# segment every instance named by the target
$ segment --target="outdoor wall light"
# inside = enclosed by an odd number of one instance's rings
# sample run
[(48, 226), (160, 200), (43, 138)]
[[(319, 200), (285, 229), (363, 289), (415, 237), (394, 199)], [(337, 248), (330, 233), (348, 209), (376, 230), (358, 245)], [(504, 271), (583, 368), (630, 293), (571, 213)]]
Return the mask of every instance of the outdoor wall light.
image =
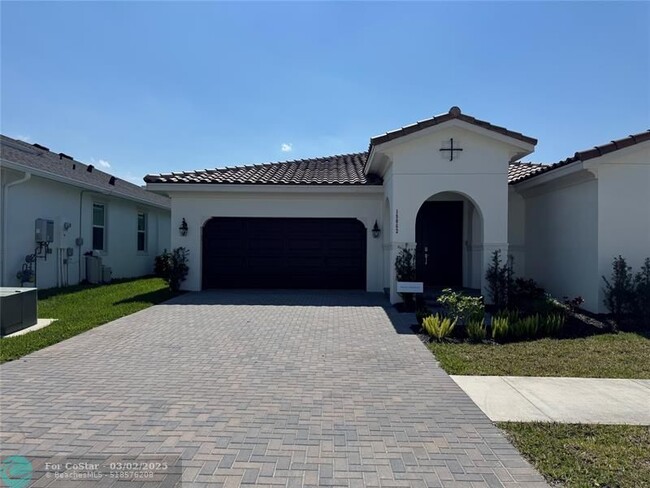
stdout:
[(185, 219), (186, 218), (183, 218), (180, 226), (179, 227), (179, 231), (181, 236), (186, 236), (188, 232), (188, 225)]
[(373, 227), (371, 231), (374, 238), (378, 238), (380, 235), (381, 231), (379, 227), (378, 226), (377, 220), (376, 220)]

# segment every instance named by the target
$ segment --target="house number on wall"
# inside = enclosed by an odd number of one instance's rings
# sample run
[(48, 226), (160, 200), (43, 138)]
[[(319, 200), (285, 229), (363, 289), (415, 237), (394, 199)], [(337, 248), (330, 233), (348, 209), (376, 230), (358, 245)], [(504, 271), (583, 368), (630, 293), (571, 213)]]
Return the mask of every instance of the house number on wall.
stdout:
[(395, 231), (397, 235), (399, 232), (399, 218), (398, 209), (396, 209), (395, 214)]

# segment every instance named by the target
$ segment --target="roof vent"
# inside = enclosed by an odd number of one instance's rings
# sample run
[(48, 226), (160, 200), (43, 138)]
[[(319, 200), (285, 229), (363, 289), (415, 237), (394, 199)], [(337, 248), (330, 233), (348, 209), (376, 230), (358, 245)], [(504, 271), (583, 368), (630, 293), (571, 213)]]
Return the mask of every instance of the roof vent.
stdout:
[(66, 159), (73, 160), (73, 157), (70, 156), (64, 153), (59, 153), (59, 158), (62, 159)]
[(35, 143), (34, 142), (33, 146), (37, 148), (45, 151), (49, 151), (49, 148), (45, 146)]
[(87, 172), (91, 173), (93, 171), (94, 167), (93, 165), (88, 165), (87, 168)]
[(116, 178), (114, 176), (110, 176), (112, 177), (109, 180), (109, 184), (114, 186), (116, 181)]
[(73, 170), (77, 169), (76, 168), (76, 164), (73, 164), (72, 167)]

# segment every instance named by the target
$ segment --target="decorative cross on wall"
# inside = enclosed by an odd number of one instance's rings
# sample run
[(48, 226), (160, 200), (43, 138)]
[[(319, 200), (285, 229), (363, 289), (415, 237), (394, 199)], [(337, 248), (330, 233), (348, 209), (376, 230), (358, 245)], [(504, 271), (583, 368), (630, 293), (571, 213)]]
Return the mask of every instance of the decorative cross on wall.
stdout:
[(463, 151), (463, 149), (462, 148), (454, 147), (454, 139), (450, 137), (449, 146), (450, 147), (444, 147), (440, 149), (441, 152), (448, 151), (449, 153), (449, 160), (452, 161), (454, 160), (454, 151)]

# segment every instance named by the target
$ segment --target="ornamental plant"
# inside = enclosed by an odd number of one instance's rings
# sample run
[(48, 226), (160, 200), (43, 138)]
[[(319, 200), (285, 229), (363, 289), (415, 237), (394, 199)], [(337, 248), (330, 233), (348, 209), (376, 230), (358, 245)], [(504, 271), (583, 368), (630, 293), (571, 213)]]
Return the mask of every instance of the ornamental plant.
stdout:
[(451, 288), (443, 289), (441, 296), (437, 300), (444, 308), (447, 315), (457, 320), (466, 325), (472, 320), (479, 321), (483, 319), (485, 312), (485, 308), (482, 297), (469, 296), (461, 292), (453, 291)]
[(506, 316), (494, 316), (492, 320), (491, 328), (492, 338), (497, 341), (504, 340), (508, 336), (509, 332), (509, 318), (506, 314)]
[(634, 308), (635, 314), (642, 320), (643, 325), (650, 326), (650, 257), (645, 259), (644, 264), (639, 272), (635, 276), (634, 282), (635, 292), (635, 304)]
[(485, 325), (484, 319), (479, 320), (470, 320), (466, 328), (468, 336), (470, 342), (481, 342), (485, 340), (487, 333)]
[(491, 263), (488, 268), (485, 275), (488, 286), (488, 291), (491, 302), (497, 309), (501, 309), (507, 306), (509, 297), (513, 287), (514, 274), (513, 267), (513, 260), (512, 256), (508, 256), (508, 262), (502, 264), (501, 257), (501, 250), (495, 250), (492, 254)]
[(188, 261), (189, 250), (183, 247), (178, 247), (169, 252), (165, 249), (162, 254), (156, 257), (154, 263), (154, 271), (156, 275), (164, 279), (169, 286), (170, 290), (175, 292), (179, 291), (181, 283), (185, 280), (189, 270), (187, 263)]
[[(395, 269), (397, 281), (407, 282), (416, 280), (416, 259), (415, 250), (410, 248), (407, 245), (398, 249), (398, 253), (395, 262)], [(414, 295), (411, 293), (398, 293), (403, 300), (406, 308), (409, 310), (413, 309), (414, 305)]]
[(604, 275), (602, 278), (604, 282), (604, 303), (614, 317), (614, 320), (618, 322), (627, 314), (631, 312), (634, 307), (635, 289), (632, 272), (632, 268), (628, 265), (626, 260), (620, 255), (614, 259), (612, 265), (612, 273), (609, 280)]
[(456, 319), (453, 320), (449, 317), (444, 317), (438, 314), (424, 318), (423, 321), (422, 326), (429, 336), (433, 337), (440, 341), (450, 336), (453, 331), (457, 321)]

